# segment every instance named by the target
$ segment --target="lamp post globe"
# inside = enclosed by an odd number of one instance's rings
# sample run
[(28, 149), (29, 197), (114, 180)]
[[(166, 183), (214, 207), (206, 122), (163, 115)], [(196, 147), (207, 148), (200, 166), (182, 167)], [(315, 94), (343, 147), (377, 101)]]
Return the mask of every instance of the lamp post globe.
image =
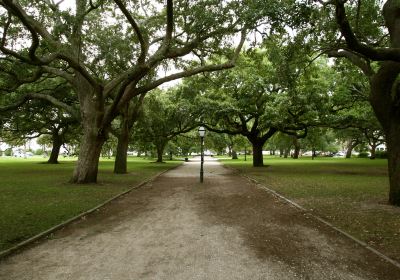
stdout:
[(206, 130), (205, 127), (201, 126), (200, 126), (198, 130), (199, 134), (200, 137), (204, 137), (205, 135)]

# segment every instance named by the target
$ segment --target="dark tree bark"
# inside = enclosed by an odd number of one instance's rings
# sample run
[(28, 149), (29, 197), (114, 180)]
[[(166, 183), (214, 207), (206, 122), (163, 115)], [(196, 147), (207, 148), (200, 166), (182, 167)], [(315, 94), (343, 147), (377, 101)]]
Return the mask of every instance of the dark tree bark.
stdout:
[(390, 186), (389, 197), (389, 203), (395, 205), (400, 206), (400, 147), (399, 143), (400, 139), (400, 125), (398, 121), (393, 120), (391, 127), (390, 132), (387, 133), (387, 140), (388, 162), (388, 166)]
[(280, 148), (279, 151), (279, 157), (282, 157), (284, 153), (284, 149), (282, 148)]
[(288, 157), (290, 153), (290, 147), (289, 147), (285, 149), (284, 152), (284, 158), (288, 158)]
[(376, 149), (377, 145), (371, 145), (370, 148), (370, 152), (371, 156), (370, 154), (370, 159), (372, 159), (372, 160), (376, 158)]
[(228, 156), (231, 157), (232, 155), (232, 146), (229, 145), (228, 148)]
[(85, 155), (79, 157), (71, 181), (73, 183), (83, 184), (88, 183), (96, 183), (97, 179), (99, 159), (102, 147), (107, 138), (103, 138), (91, 135), (89, 135), (86, 133), (83, 138), (80, 146), (80, 150), (79, 155)]
[(58, 158), (61, 146), (62, 146), (63, 142), (63, 137), (61, 134), (60, 136), (58, 131), (55, 131), (52, 136), (52, 150), (49, 158), (47, 162), (47, 163), (52, 164), (58, 164)]
[(238, 158), (236, 150), (232, 149), (232, 159), (238, 159)]
[(167, 143), (168, 142), (159, 142), (156, 147), (157, 153), (157, 161), (155, 162), (162, 163), (163, 161), (163, 156), (165, 147)]
[(316, 156), (316, 152), (315, 148), (312, 148), (312, 159), (313, 161)]
[(126, 124), (126, 123), (121, 125), (121, 129), (119, 134), (118, 137), (118, 141), (116, 153), (116, 156), (114, 164), (114, 173), (117, 174), (126, 174), (127, 172), (127, 155), (129, 144), (131, 130), (129, 128)]
[(346, 158), (351, 158), (352, 152), (355, 147), (359, 144), (359, 141), (355, 139), (350, 139), (347, 144), (346, 154)]
[(351, 158), (352, 153), (353, 149), (353, 146), (352, 145), (348, 145), (347, 147), (346, 154), (345, 158), (349, 158), (347, 159)]
[(121, 113), (121, 121), (120, 130), (118, 136), (118, 141), (115, 161), (114, 166), (114, 174), (127, 174), (127, 154), (129, 146), (130, 138), (132, 133), (132, 129), (137, 120), (139, 115), (139, 111), (141, 110), (145, 94), (142, 94), (139, 98), (135, 103), (132, 101), (125, 106)]
[(103, 144), (104, 144), (107, 139), (111, 123), (108, 125), (104, 125), (104, 116), (102, 107), (105, 105), (102, 99), (92, 97), (102, 94), (98, 92), (93, 94), (93, 88), (82, 77), (79, 89), (81, 91), (85, 91), (86, 95), (82, 93), (78, 94), (82, 97), (80, 101), (81, 105), (81, 115), (83, 130), (82, 128), (83, 133), (77, 162), (71, 181), (73, 183), (83, 184), (88, 183), (97, 183), (97, 177), (99, 160)]
[[(371, 78), (371, 91), (370, 100), (377, 117), (383, 128), (385, 133), (388, 153), (388, 169), (390, 186), (389, 197), (389, 202), (394, 205), (400, 206), (400, 144), (400, 108), (396, 105), (400, 98), (400, 90), (396, 82), (398, 75), (400, 72), (400, 63), (392, 62), (383, 62), (378, 72)], [(392, 97), (394, 92), (397, 99), (397, 102), (393, 102)]]
[(262, 167), (263, 165), (263, 156), (262, 152), (264, 143), (261, 142), (263, 141), (251, 141), (253, 150), (253, 167)]
[(299, 157), (301, 147), (297, 137), (294, 137), (293, 139), (294, 151), (293, 155), (293, 159), (298, 159)]

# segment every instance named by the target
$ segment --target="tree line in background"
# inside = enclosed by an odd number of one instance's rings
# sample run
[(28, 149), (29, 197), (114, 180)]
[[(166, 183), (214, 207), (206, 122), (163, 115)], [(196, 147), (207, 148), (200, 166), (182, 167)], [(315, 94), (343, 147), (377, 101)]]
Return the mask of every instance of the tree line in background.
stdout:
[[(301, 149), (311, 150), (313, 157), (320, 151), (333, 151), (332, 143), (345, 143), (348, 156), (355, 147), (369, 147), (372, 158), (376, 157), (375, 149), (382, 143), (386, 144), (390, 184), (389, 203), (400, 206), (400, 120), (398, 76), (400, 71), (400, 32), (398, 23), (400, 4), (397, 0), (388, 0), (383, 4), (373, 0), (349, 1), (234, 1), (204, 1), (170, 0), (164, 1), (76, 0), (73, 8), (64, 8), (52, 1), (0, 0), (0, 87), (1, 141), (17, 144), (28, 138), (40, 137), (43, 144), (51, 142), (52, 150), (49, 161), (56, 164), (61, 145), (65, 145), (78, 159), (71, 181), (77, 183), (96, 183), (100, 154), (116, 155), (114, 173), (127, 173), (127, 152), (133, 149), (139, 152), (155, 151), (160, 162), (165, 152), (188, 154), (197, 140), (193, 129), (202, 124), (212, 131), (207, 138), (211, 147), (221, 153), (227, 146), (234, 155), (237, 150), (252, 150), (254, 166), (263, 166), (262, 152), (266, 149), (297, 158)], [(182, 83), (167, 89), (158, 89), (161, 84), (182, 78)]]

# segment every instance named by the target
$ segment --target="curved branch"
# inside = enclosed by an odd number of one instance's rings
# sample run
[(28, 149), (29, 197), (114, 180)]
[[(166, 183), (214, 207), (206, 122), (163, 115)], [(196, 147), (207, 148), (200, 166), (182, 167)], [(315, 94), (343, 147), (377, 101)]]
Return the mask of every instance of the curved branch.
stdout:
[(15, 103), (5, 106), (0, 107), (0, 112), (5, 112), (14, 110), (25, 104), (26, 102), (30, 100), (30, 98), (26, 95), (25, 94), (20, 100)]
[(32, 98), (45, 100), (60, 108), (64, 109), (72, 115), (75, 119), (79, 119), (80, 117), (79, 112), (78, 112), (71, 106), (65, 103), (50, 95), (38, 93), (30, 93), (26, 95), (29, 99), (34, 99)]
[(148, 50), (148, 44), (147, 40), (145, 40), (140, 29), (138, 25), (121, 0), (114, 0), (114, 1), (130, 23), (136, 34), (140, 43), (141, 51), (138, 60), (139, 63), (143, 63), (145, 60)]
[(65, 71), (55, 68), (48, 66), (42, 66), (41, 69), (46, 72), (63, 78), (73, 85), (75, 84), (75, 80), (73, 76)]
[(275, 134), (278, 130), (278, 129), (274, 127), (270, 127), (267, 133), (262, 136), (261, 139), (261, 140), (265, 142)]
[(375, 73), (374, 71), (368, 62), (364, 59), (358, 55), (349, 51), (345, 50), (333, 50), (328, 52), (328, 56), (331, 57), (343, 57), (348, 59), (351, 63), (360, 68), (363, 73), (368, 77), (372, 77)]
[(346, 2), (341, 0), (335, 0), (336, 14), (336, 20), (339, 27), (341, 33), (345, 38), (347, 45), (351, 50), (360, 54), (372, 60), (382, 61), (389, 60), (400, 62), (400, 48), (372, 48), (365, 44), (359, 42), (355, 35), (349, 22), (347, 17), (344, 4)]
[(195, 75), (199, 73), (217, 71), (234, 67), (244, 43), (246, 35), (246, 32), (243, 30), (241, 34), (241, 39), (233, 54), (232, 58), (228, 62), (220, 64), (210, 65), (206, 65), (198, 67), (166, 76), (144, 86), (138, 88), (135, 94), (140, 94), (144, 92), (147, 92), (155, 88), (164, 83), (174, 80)]

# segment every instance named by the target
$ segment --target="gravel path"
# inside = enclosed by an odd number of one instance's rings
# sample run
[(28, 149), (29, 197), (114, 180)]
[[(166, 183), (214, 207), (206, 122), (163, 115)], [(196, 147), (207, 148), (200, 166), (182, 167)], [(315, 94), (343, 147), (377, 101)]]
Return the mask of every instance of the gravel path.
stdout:
[(0, 263), (0, 279), (30, 280), (45, 279), (97, 280), (166, 279), (269, 279), (273, 280), (298, 279), (358, 279), (400, 279), (400, 271), (354, 243), (255, 186), (254, 184), (221, 166), (218, 162), (208, 159), (205, 166), (205, 184), (198, 184), (199, 162), (190, 162), (164, 174), (154, 181), (113, 202), (96, 213), (57, 232), (52, 238), (7, 259)]

